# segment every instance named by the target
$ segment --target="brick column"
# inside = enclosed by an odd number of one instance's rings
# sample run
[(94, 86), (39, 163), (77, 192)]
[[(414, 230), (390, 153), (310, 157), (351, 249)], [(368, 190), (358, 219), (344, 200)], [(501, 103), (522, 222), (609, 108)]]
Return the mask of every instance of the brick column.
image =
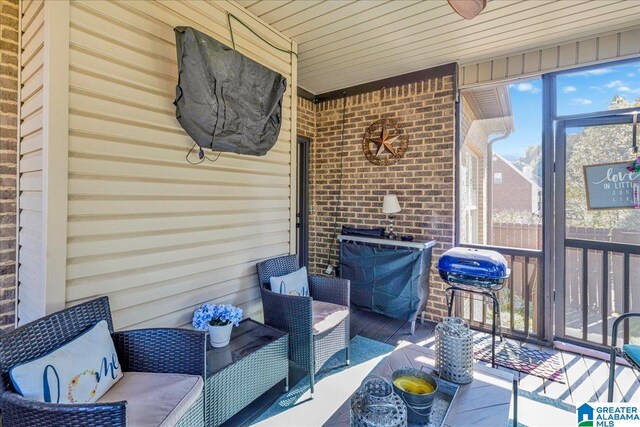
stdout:
[(15, 276), (16, 266), (15, 262), (16, 238), (16, 184), (17, 116), (18, 62), (18, 0), (0, 0), (0, 137), (0, 329), (12, 328), (15, 321)]
[[(454, 179), (454, 103), (453, 76), (445, 76), (346, 98), (344, 149), (344, 173), (342, 185), (342, 197), (339, 201), (341, 135), (343, 100), (337, 99), (315, 105), (315, 137), (312, 144), (311, 161), (310, 269), (314, 273), (320, 273), (328, 262), (337, 265), (338, 251), (336, 237), (342, 224), (367, 227), (387, 225), (387, 217), (381, 212), (383, 196), (388, 193), (397, 194), (402, 210), (396, 217), (395, 230), (396, 234), (412, 234), (418, 240), (436, 240), (431, 276), (431, 291), (427, 309), (429, 317), (436, 320), (445, 315), (444, 285), (434, 267), (441, 253), (454, 245), (455, 196)], [(409, 147), (404, 158), (392, 166), (376, 166), (367, 161), (362, 151), (362, 140), (366, 127), (380, 118), (396, 118), (409, 134)]]

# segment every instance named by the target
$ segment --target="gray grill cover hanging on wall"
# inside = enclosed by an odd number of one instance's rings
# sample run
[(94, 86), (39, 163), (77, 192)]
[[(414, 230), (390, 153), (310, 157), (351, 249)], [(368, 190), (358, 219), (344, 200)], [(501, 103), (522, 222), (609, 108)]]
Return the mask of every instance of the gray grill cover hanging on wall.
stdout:
[(283, 76), (248, 58), (201, 32), (189, 27), (175, 27), (179, 76), (175, 102), (177, 119), (184, 129), (200, 147), (219, 151), (262, 156), (266, 154), (276, 142), (280, 131), (282, 116), (282, 98), (286, 88), (286, 80)]

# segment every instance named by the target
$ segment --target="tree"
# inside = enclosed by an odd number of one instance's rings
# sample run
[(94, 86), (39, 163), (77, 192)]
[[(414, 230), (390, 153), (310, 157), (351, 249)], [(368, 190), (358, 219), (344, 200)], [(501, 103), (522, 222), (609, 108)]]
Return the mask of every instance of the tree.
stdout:
[(540, 186), (542, 182), (542, 144), (535, 144), (527, 147), (525, 155), (513, 163), (515, 167), (521, 171), (524, 171), (524, 168), (528, 166), (532, 169), (533, 178)]
[[(587, 210), (586, 192), (585, 188), (583, 166), (587, 165), (627, 161), (631, 162), (635, 158), (631, 149), (632, 143), (632, 130), (631, 125), (608, 125), (582, 128), (573, 133), (568, 129), (566, 141), (566, 204), (567, 226), (594, 228), (631, 228), (640, 230), (640, 211), (631, 209), (601, 210)], [(640, 98), (632, 103), (617, 95), (610, 102), (609, 110), (640, 106)]]

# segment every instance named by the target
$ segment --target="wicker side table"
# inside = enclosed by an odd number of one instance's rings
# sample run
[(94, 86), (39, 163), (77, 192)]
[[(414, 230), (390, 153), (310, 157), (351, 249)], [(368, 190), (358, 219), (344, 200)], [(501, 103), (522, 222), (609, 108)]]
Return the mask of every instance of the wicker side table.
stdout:
[(213, 348), (207, 343), (207, 377), (205, 387), (205, 426), (219, 426), (279, 382), (285, 379), (284, 388), (288, 388), (288, 334), (257, 322), (251, 319), (246, 319), (233, 329), (231, 340), (228, 346), (221, 348)]

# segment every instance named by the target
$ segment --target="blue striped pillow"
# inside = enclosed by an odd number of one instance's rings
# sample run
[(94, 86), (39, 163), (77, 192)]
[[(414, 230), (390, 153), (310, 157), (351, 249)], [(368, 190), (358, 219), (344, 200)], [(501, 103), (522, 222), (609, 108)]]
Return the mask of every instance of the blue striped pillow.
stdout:
[(308, 276), (306, 267), (303, 267), (298, 270), (286, 275), (273, 277), (270, 278), (271, 291), (283, 294), (302, 296), (309, 296)]

